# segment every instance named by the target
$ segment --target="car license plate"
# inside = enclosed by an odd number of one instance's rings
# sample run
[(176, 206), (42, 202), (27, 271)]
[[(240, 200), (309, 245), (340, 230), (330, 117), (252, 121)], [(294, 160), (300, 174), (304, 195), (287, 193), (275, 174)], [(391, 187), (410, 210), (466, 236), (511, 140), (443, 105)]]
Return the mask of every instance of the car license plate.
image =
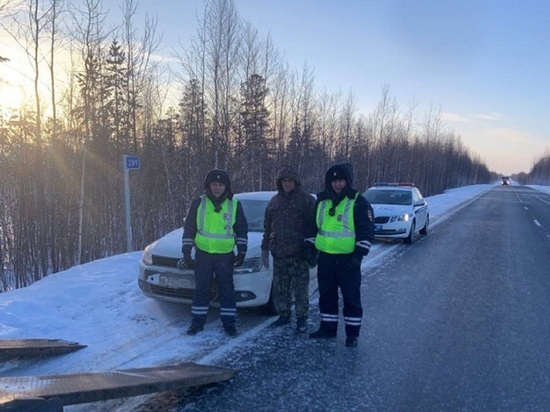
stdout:
[(160, 285), (164, 287), (174, 288), (179, 289), (194, 289), (195, 285), (193, 279), (184, 278), (173, 276), (165, 275), (161, 275), (159, 281)]
[(376, 226), (375, 224), (375, 230), (377, 231), (382, 230), (382, 225), (377, 224)]

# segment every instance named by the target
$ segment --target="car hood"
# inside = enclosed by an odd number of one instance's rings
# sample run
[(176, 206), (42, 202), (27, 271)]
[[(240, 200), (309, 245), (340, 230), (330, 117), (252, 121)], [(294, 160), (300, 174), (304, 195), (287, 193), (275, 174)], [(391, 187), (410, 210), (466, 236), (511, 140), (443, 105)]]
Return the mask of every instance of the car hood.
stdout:
[[(179, 228), (169, 233), (148, 246), (150, 252), (155, 255), (160, 256), (178, 258), (182, 257), (182, 244), (183, 228)], [(263, 236), (263, 232), (248, 232), (248, 246), (247, 257), (252, 257), (261, 254), (261, 244)]]
[(411, 212), (412, 206), (402, 205), (398, 205), (372, 204), (373, 211), (375, 216), (389, 216), (398, 215)]
[(159, 256), (161, 256), (178, 258), (182, 257), (182, 244), (183, 228), (179, 228), (171, 232), (152, 243), (147, 247), (152, 254)]

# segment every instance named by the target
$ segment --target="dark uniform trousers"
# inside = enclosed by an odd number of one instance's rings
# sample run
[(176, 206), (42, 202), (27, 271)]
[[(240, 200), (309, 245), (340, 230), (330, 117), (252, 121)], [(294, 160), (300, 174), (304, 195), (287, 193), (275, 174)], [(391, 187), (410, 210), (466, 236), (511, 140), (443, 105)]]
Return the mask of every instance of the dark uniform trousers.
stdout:
[(320, 328), (330, 333), (336, 333), (338, 324), (338, 319), (339, 307), (338, 302), (339, 298), (338, 289), (340, 288), (343, 298), (343, 311), (346, 335), (349, 337), (358, 337), (360, 329), (363, 312), (361, 301), (361, 268), (351, 264), (350, 255), (334, 255), (320, 252), (318, 262), (319, 306), (321, 318)]
[(196, 261), (195, 276), (195, 288), (193, 293), (192, 310), (192, 324), (196, 326), (204, 326), (207, 316), (210, 299), (210, 291), (212, 282), (213, 274), (215, 274), (219, 287), (220, 305), (220, 317), (224, 327), (235, 327), (235, 322), (236, 308), (233, 279), (233, 274), (234, 256), (232, 252), (221, 254), (212, 254), (197, 249), (195, 256)]

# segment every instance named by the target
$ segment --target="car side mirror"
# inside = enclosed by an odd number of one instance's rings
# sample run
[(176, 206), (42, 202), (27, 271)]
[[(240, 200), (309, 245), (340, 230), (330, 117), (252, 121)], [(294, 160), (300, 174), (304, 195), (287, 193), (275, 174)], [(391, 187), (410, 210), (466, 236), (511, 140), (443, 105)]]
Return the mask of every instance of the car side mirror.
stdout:
[(419, 200), (415, 202), (415, 206), (423, 206), (427, 203), (426, 202), (423, 198), (422, 200)]

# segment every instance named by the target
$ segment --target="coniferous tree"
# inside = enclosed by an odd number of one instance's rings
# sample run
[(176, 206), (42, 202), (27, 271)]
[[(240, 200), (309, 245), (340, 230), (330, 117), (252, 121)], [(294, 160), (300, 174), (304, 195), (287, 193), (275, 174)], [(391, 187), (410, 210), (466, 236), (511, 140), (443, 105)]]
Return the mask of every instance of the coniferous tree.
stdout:
[(202, 192), (202, 179), (211, 167), (213, 158), (213, 143), (210, 136), (207, 132), (208, 125), (206, 112), (207, 108), (202, 91), (202, 86), (198, 79), (192, 79), (186, 84), (180, 104), (181, 134), (181, 159), (182, 181), (186, 190), (184, 191), (185, 201), (190, 203), (192, 198)]
[(240, 152), (243, 156), (243, 160), (241, 163), (243, 169), (240, 173), (249, 177), (251, 185), (251, 190), (264, 190), (264, 179), (269, 176), (268, 159), (268, 147), (270, 131), (269, 116), (270, 114), (265, 105), (265, 100), (269, 91), (264, 78), (257, 74), (252, 74), (246, 82), (241, 85), (241, 122), (243, 133), (243, 143), (247, 150)]
[(105, 88), (108, 98), (107, 104), (108, 120), (111, 127), (111, 136), (120, 153), (130, 148), (128, 117), (128, 103), (126, 99), (128, 95), (128, 84), (127, 69), (125, 65), (125, 55), (121, 45), (114, 39), (110, 46), (105, 66)]

